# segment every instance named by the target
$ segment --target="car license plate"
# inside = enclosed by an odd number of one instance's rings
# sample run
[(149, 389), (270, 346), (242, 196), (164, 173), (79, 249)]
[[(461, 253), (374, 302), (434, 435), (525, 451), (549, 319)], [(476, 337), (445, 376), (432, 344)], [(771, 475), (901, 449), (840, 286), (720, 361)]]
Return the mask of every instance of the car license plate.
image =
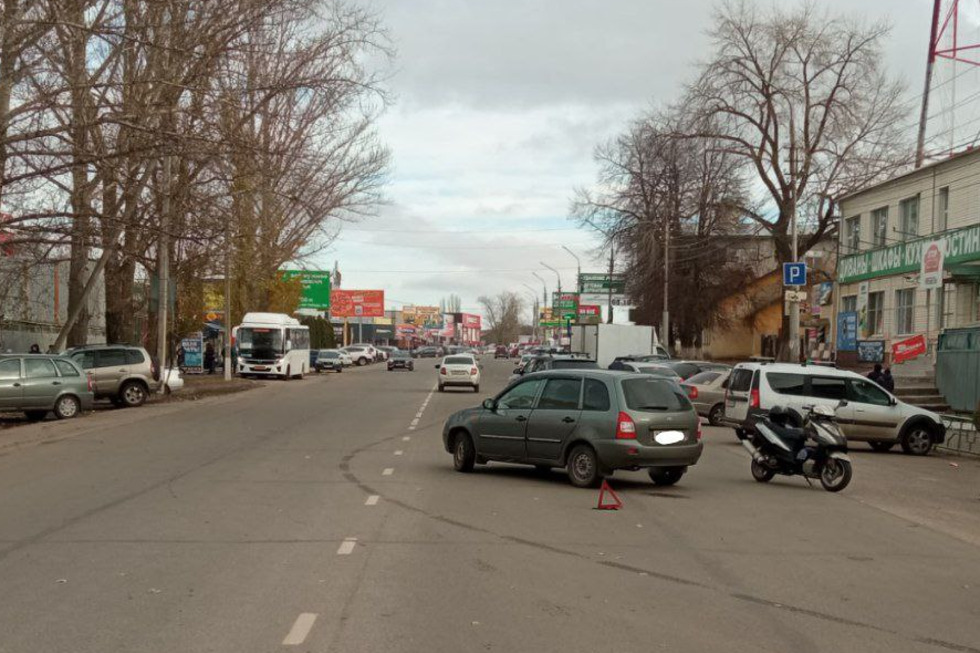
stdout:
[(465, 371), (454, 371), (453, 370), (452, 375), (459, 376), (467, 375)]
[(268, 371), (270, 367), (266, 366), (255, 366), (254, 365), (253, 370), (258, 371)]

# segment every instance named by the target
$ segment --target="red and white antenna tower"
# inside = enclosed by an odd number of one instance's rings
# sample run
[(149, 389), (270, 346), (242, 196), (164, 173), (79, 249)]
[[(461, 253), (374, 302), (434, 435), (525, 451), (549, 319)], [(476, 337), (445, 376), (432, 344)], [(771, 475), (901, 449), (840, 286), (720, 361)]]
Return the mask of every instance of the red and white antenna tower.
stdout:
[[(961, 0), (934, 0), (925, 83), (925, 89), (923, 93), (918, 135), (915, 166), (920, 168), (924, 159), (926, 129), (928, 120), (928, 106), (934, 66), (937, 58), (945, 59), (974, 66), (980, 66), (980, 44), (975, 37), (968, 37), (962, 33), (960, 24)], [(947, 5), (944, 12), (943, 4)]]

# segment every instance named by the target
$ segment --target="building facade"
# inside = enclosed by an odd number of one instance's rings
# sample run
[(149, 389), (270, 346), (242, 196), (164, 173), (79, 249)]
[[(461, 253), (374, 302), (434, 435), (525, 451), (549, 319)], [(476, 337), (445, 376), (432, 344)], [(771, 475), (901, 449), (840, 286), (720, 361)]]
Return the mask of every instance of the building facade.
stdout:
[[(934, 358), (937, 340), (943, 329), (976, 325), (980, 320), (980, 150), (965, 152), (864, 189), (839, 200), (841, 210), (840, 253), (837, 275), (837, 305), (840, 316), (836, 336), (839, 361), (872, 363), (877, 356), (888, 365), (901, 359), (894, 356), (912, 342), (925, 342), (924, 353), (908, 363), (910, 367), (928, 367)], [(920, 275), (926, 253), (939, 251), (934, 244), (945, 251), (944, 258), (930, 257), (939, 264), (939, 275)]]

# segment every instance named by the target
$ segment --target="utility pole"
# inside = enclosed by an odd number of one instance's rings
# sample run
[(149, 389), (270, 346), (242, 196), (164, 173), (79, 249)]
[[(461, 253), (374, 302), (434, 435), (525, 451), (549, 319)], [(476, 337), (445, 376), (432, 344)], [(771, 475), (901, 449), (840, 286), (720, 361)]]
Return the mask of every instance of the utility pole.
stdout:
[(607, 324), (613, 324), (612, 284), (614, 276), (614, 246), (611, 240), (610, 243), (609, 274), (609, 279), (607, 305), (608, 312), (607, 315)]
[(231, 348), (232, 328), (231, 297), (231, 253), (232, 249), (231, 232), (231, 211), (226, 216), (225, 230), (226, 234), (225, 250), (224, 309), (225, 336), (224, 349), (224, 381), (230, 381), (232, 377), (232, 368), (235, 362), (232, 358)]
[[(171, 154), (164, 155), (161, 183), (162, 201), (161, 229), (158, 250), (158, 329), (157, 358), (162, 373), (167, 368), (169, 289), (169, 234), (171, 218)], [(166, 388), (166, 383), (161, 383), (158, 392), (162, 394)]]
[(536, 277), (543, 285), (542, 306), (547, 308), (548, 302), (548, 294), (546, 281), (536, 272), (532, 272), (532, 275)]
[(669, 306), (669, 258), (670, 236), (670, 221), (665, 216), (664, 225), (664, 236), (663, 259), (664, 268), (663, 291), (663, 311), (661, 329), (665, 348), (669, 353), (671, 350), (671, 340)]

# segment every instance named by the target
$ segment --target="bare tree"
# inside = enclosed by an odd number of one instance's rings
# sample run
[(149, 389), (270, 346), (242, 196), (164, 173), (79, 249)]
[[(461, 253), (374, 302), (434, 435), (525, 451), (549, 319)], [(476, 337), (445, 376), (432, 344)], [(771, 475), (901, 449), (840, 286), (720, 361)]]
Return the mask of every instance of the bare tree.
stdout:
[(524, 308), (524, 301), (517, 293), (505, 291), (497, 295), (491, 296), (482, 296), (477, 299), (483, 308), (490, 339), (496, 343), (508, 343), (517, 341), (521, 328), (521, 314)]

